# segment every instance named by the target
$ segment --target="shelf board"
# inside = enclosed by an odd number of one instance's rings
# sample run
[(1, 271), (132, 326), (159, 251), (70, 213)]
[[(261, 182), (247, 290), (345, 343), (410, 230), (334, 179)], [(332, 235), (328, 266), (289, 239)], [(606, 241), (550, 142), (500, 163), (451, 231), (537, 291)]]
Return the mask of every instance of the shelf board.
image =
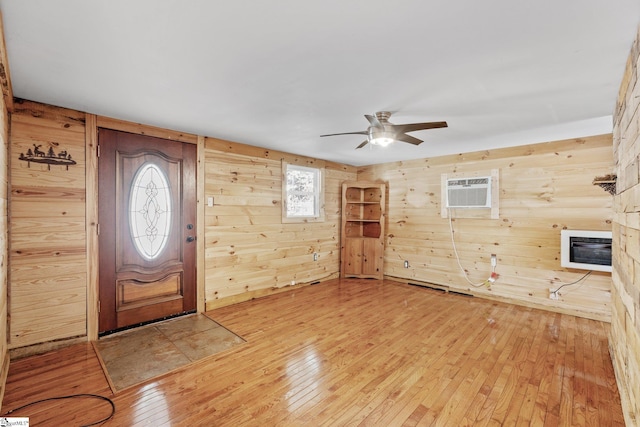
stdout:
[(348, 239), (353, 239), (378, 240), (381, 238), (377, 237), (367, 236), (361, 235), (357, 235), (355, 236), (344, 236)]
[(352, 204), (358, 204), (362, 205), (369, 204), (380, 204), (380, 202), (378, 201), (361, 201), (347, 200), (347, 203)]

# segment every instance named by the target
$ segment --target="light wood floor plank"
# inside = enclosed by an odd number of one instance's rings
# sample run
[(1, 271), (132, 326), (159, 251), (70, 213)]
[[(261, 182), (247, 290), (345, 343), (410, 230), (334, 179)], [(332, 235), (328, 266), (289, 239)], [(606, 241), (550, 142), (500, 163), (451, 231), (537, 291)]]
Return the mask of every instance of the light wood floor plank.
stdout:
[[(138, 425), (303, 426), (484, 426), (515, 425), (519, 426), (624, 425), (617, 389), (607, 345), (607, 323), (436, 291), (389, 281), (347, 279), (334, 280), (211, 311), (206, 314), (248, 342), (192, 364), (182, 369), (112, 395), (91, 344), (81, 344), (38, 356), (11, 362), (2, 409), (8, 410), (37, 399), (75, 393), (95, 393), (112, 398), (118, 410), (106, 426)], [(29, 416), (33, 425), (77, 425), (97, 420), (109, 409), (93, 402), (75, 401), (60, 403), (44, 403), (11, 414), (17, 416)]]

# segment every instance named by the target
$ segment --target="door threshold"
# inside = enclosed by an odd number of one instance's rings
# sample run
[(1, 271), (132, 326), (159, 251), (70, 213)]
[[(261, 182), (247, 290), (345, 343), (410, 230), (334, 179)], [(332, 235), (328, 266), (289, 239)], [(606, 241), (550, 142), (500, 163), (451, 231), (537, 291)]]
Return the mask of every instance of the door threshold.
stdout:
[(186, 311), (168, 316), (148, 321), (122, 327), (107, 331), (99, 332), (97, 337), (100, 338), (116, 333), (125, 331), (152, 324), (157, 323), (168, 320), (187, 315), (196, 313), (198, 311), (195, 309)]

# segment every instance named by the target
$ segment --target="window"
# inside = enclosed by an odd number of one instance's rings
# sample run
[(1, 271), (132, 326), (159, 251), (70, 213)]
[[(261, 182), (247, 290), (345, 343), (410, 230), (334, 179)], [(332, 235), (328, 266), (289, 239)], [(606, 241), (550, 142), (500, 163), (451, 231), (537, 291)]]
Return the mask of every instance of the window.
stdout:
[(162, 170), (156, 165), (152, 163), (146, 163), (137, 171), (132, 184), (129, 211), (129, 220), (131, 236), (136, 249), (141, 256), (148, 260), (156, 259), (162, 252), (166, 245), (169, 235), (171, 223), (171, 196), (168, 182)]
[(282, 216), (283, 222), (319, 222), (324, 221), (323, 173), (322, 169), (295, 165), (283, 162), (283, 207)]

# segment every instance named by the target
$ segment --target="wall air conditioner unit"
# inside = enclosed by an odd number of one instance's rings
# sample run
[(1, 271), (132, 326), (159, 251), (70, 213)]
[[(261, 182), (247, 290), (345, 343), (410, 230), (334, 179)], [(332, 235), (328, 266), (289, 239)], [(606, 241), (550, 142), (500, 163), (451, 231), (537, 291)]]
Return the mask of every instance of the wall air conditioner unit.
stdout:
[(459, 178), (447, 179), (447, 193), (446, 208), (491, 208), (491, 176), (483, 177)]

